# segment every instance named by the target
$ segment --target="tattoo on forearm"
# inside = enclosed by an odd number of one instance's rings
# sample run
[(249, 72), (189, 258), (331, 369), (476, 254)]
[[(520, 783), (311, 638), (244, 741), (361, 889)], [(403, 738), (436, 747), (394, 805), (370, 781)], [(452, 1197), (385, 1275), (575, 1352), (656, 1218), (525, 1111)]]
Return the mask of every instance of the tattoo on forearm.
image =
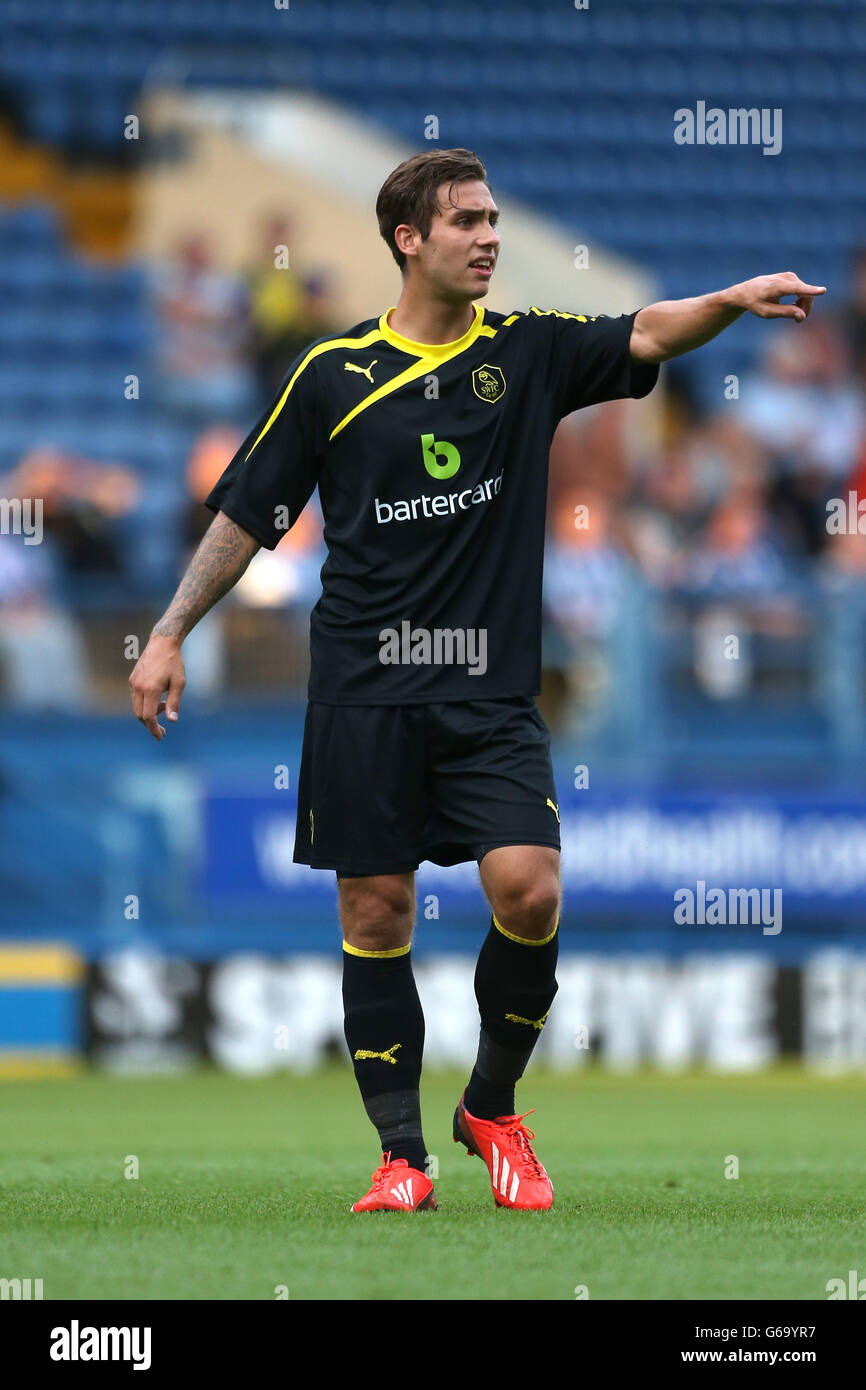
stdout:
[(221, 511), (216, 517), (202, 540), (189, 565), (169, 608), (153, 629), (154, 633), (164, 636), (185, 637), (210, 608), (229, 591), (244, 572), (260, 544)]

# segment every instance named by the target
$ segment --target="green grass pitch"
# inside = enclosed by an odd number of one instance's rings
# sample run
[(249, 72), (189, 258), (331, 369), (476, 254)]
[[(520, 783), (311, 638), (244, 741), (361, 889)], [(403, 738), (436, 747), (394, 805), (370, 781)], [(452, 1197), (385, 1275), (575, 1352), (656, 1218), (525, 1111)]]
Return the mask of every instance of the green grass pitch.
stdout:
[[(866, 1201), (864, 1197), (864, 1076), (824, 1078), (785, 1068), (750, 1077), (683, 1075), (531, 1072), (517, 1092), (521, 1108), (538, 1107), (529, 1121), (557, 1194), (552, 1213), (515, 1213), (494, 1208), (485, 1167), (450, 1140), (450, 1121), (462, 1078), (440, 1073), (424, 1078), (425, 1138), (439, 1162), (439, 1213), (350, 1215), (349, 1204), (364, 1192), (379, 1154), (348, 1069), (336, 1065), (312, 1074), (245, 1080), (208, 1071), (177, 1078), (124, 1079), (89, 1074), (70, 1080), (4, 1083), (0, 1089), (0, 1277), (43, 1278), (44, 1299), (273, 1299), (279, 1285), (294, 1299), (575, 1299), (575, 1286), (586, 1285), (590, 1299), (826, 1299), (826, 1281), (855, 1269), (866, 1275)], [(139, 1159), (139, 1179), (123, 1176), (130, 1155)], [(739, 1161), (739, 1178), (724, 1178), (729, 1154)]]

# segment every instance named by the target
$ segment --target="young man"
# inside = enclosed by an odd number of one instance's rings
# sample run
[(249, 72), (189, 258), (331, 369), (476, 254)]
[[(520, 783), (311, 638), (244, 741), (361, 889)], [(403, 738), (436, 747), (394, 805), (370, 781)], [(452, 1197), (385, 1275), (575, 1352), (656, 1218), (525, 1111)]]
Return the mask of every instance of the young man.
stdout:
[(476, 1063), (455, 1111), (453, 1138), (486, 1162), (496, 1204), (519, 1209), (549, 1209), (554, 1192), (513, 1098), (556, 994), (559, 906), (559, 818), (547, 729), (535, 706), (540, 674), (540, 620), (548, 449), (559, 419), (583, 405), (650, 392), (662, 361), (702, 345), (745, 312), (803, 320), (823, 287), (804, 284), (791, 272), (763, 277), (697, 298), (656, 304), (617, 318), (537, 310), (496, 313), (481, 307), (499, 256), (498, 214), (481, 162), (468, 150), (430, 150), (406, 161), (386, 179), (376, 204), (380, 230), (404, 279), (398, 306), (339, 335), (312, 343), (292, 365), (272, 406), (255, 426), (207, 500), (217, 515), (130, 679), (135, 713), (157, 740), (166, 733), (156, 715), (176, 721), (184, 682), (181, 643), (194, 624), (237, 580), (260, 545), (273, 549), (319, 485), (328, 554), (311, 623), (311, 672), (300, 775), (295, 860), (336, 872), (343, 934), (345, 1034), (366, 1111), (379, 1134), (384, 1159), (354, 1211), (435, 1209), (436, 1201), (426, 1162), (419, 1097), (424, 1024), (409, 957), (415, 906), (414, 872), (425, 858), (444, 866), (475, 859), (493, 916), (474, 973), (481, 1025)]

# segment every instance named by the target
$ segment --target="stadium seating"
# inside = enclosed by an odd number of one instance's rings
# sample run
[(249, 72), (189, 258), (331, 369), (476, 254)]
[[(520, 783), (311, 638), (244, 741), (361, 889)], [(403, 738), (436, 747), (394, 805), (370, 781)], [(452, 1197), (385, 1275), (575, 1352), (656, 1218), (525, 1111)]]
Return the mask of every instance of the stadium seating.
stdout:
[[(815, 0), (809, 7), (731, 0), (725, 5), (629, 0), (579, 11), (556, 0), (507, 0), (487, 9), (447, 0), (440, 4), (321, 0), (280, 11), (239, 0), (150, 0), (0, 0), (0, 80), (23, 141), (0, 160), (0, 351), (9, 365), (0, 376), (0, 472), (13, 466), (25, 449), (50, 443), (143, 472), (152, 514), (167, 519), (183, 500), (182, 466), (191, 438), (146, 391), (131, 411), (117, 370), (147, 372), (153, 338), (144, 268), (96, 261), (78, 254), (83, 235), (109, 252), (127, 208), (123, 179), (140, 154), (123, 136), (123, 117), (137, 109), (142, 86), (166, 74), (192, 87), (305, 88), (342, 103), (415, 147), (422, 142), (425, 91), (434, 92), (441, 144), (465, 144), (482, 152), (495, 188), (536, 204), (574, 233), (647, 266), (669, 297), (686, 295), (757, 272), (791, 266), (819, 283), (846, 285), (853, 251), (866, 241), (866, 12), (842, 0)], [(672, 113), (699, 100), (724, 106), (784, 105), (784, 142), (781, 154), (767, 158), (760, 150), (675, 146)], [(699, 399), (730, 373), (745, 374), (753, 364), (761, 335), (739, 324), (683, 365)], [(120, 172), (63, 182), (60, 166), (93, 159)], [(157, 573), (165, 538), (134, 549), (140, 577)]]
[[(866, 181), (862, 176), (862, 134), (866, 81), (866, 13), (837, 0), (796, 7), (781, 3), (754, 9), (747, 0), (733, 0), (726, 6), (623, 0), (615, 6), (578, 11), (547, 0), (531, 6), (508, 0), (489, 10), (458, 5), (322, 3), (280, 11), (284, 37), (274, 45), (274, 10), (231, 0), (203, 8), (196, 3), (106, 4), (65, 0), (2, 0), (0, 15), (6, 39), (0, 61), (0, 77), (15, 98), (30, 137), (124, 157), (122, 123), (144, 81), (159, 73), (161, 51), (182, 53), (185, 80), (194, 85), (302, 85), (350, 105), (415, 144), (420, 138), (418, 91), (436, 90), (442, 140), (482, 148), (497, 187), (530, 199), (553, 192), (555, 214), (616, 250), (631, 254), (637, 245), (664, 283), (690, 247), (702, 246), (705, 266), (747, 269), (774, 264), (781, 248), (820, 281), (837, 278), (866, 229)], [(764, 107), (780, 99), (784, 95), (784, 151), (769, 160), (759, 151), (675, 149), (672, 140), (672, 110), (701, 98), (709, 104)], [(847, 154), (844, 193), (835, 227), (816, 226), (820, 203), (801, 208), (800, 199), (817, 199), (823, 174), (816, 156), (834, 161)], [(732, 240), (731, 198), (759, 191), (768, 203), (760, 227), (744, 226), (740, 244)], [(487, 90), (510, 93), (512, 110), (484, 102)], [(653, 217), (644, 201), (662, 193)]]
[[(601, 6), (580, 12), (548, 0), (532, 5), (505, 0), (491, 12), (454, 3), (385, 5), (332, 0), (279, 12), (284, 37), (274, 45), (274, 11), (239, 0), (224, 0), (204, 10), (191, 0), (138, 5), (62, 0), (0, 0), (0, 75), (29, 139), (121, 161), (131, 153), (122, 130), (143, 83), (159, 75), (166, 50), (183, 57), (178, 72), (190, 85), (305, 86), (350, 105), (414, 144), (420, 139), (418, 91), (436, 90), (442, 143), (458, 142), (482, 149), (496, 187), (547, 206), (564, 224), (652, 268), (668, 295), (691, 293), (704, 286), (708, 265), (721, 282), (786, 261), (822, 283), (840, 282), (866, 231), (866, 166), (862, 144), (866, 71), (866, 14), (840, 0), (797, 7), (733, 0), (726, 6), (621, 0), (614, 13)], [(37, 314), (16, 315), (63, 275), (70, 311), (51, 331), (67, 345), (89, 342), (92, 354), (128, 347), (138, 331), (133, 285), (107, 281), (98, 299), (104, 326), (88, 321), (83, 307), (94, 308), (93, 287), (74, 289), (86, 277), (59, 250), (51, 209), (30, 205), (3, 219), (0, 247), (26, 249), (26, 260), (5, 278), (0, 341), (23, 343), (21, 363), (45, 350)], [(785, 91), (783, 153), (766, 159), (760, 151), (674, 147), (672, 110), (701, 98), (709, 103), (767, 106)], [(742, 372), (752, 363), (754, 336), (709, 344), (701, 358), (708, 377), (724, 354), (726, 369)], [(824, 213), (830, 188), (838, 202), (831, 223)], [(506, 90), (512, 101), (485, 101), (485, 93)]]

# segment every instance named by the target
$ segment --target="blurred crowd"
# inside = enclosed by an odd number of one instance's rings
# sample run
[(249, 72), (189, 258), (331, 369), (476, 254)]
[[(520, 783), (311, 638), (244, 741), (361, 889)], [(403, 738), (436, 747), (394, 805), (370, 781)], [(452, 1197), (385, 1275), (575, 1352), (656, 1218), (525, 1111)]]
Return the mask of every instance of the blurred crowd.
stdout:
[(172, 261), (153, 276), (154, 309), (159, 327), (158, 352), (162, 397), (168, 408), (204, 427), (215, 419), (246, 422), (274, 396), (288, 366), (306, 344), (338, 328), (329, 275), (319, 268), (300, 273), (293, 264), (293, 224), (281, 214), (266, 218), (258, 246), (246, 273), (235, 274), (219, 266), (215, 248), (204, 234), (193, 234), (182, 240)]
[[(736, 630), (782, 638), (805, 633), (816, 597), (828, 586), (859, 586), (866, 580), (866, 536), (853, 524), (835, 533), (827, 521), (831, 499), (866, 498), (866, 249), (856, 259), (848, 292), (835, 288), (804, 324), (754, 325), (764, 353), (753, 372), (696, 387), (702, 370), (699, 352), (669, 364), (650, 403), (614, 402), (582, 411), (562, 422), (552, 447), (545, 588), (545, 665), (559, 680), (563, 700), (590, 701), (604, 688), (606, 652), (626, 607), (642, 588), (662, 597), (670, 614), (693, 634), (693, 679), (708, 693), (722, 698), (747, 684), (748, 663), (732, 668), (701, 660), (707, 632)], [(278, 214), (264, 220), (255, 254), (243, 272), (229, 271), (206, 236), (189, 234), (151, 278), (159, 411), (187, 433), (188, 453), (177, 462), (186, 482), (177, 495), (175, 564), (153, 606), (163, 602), (211, 518), (202, 501), (284, 377), (289, 364), (309, 342), (340, 329), (339, 294), (326, 268), (294, 265), (292, 223)], [(30, 548), (5, 525), (0, 534), (0, 695), (21, 705), (87, 704), (87, 652), (81, 616), (124, 598), (124, 565), (149, 484), (120, 460), (109, 466), (56, 450), (34, 450), (0, 481), (0, 499), (40, 497), (44, 505), (44, 544)], [(228, 607), (288, 609), (305, 619), (317, 596), (324, 553), (321, 515), (316, 497), (274, 553), (260, 552), (228, 602)], [(219, 691), (224, 664), (216, 636), (194, 642), (211, 690)], [(61, 692), (47, 674), (61, 651), (69, 685)]]
[[(246, 269), (236, 273), (221, 265), (217, 248), (204, 233), (184, 236), (167, 262), (155, 268), (150, 279), (155, 410), (146, 419), (173, 427), (186, 446), (178, 460), (171, 518), (148, 510), (148, 479), (123, 463), (88, 460), (61, 446), (33, 448), (0, 478), (0, 700), (20, 707), (82, 709), (100, 700), (99, 682), (90, 678), (93, 618), (102, 611), (163, 603), (212, 518), (202, 502), (255, 421), (275, 395), (288, 366), (306, 344), (338, 329), (330, 276), (322, 268), (296, 269), (292, 261), (292, 224), (281, 214), (264, 219), (259, 243)], [(274, 556), (264, 552), (240, 582), (232, 601), (246, 606), (313, 606), (323, 557), (321, 516), (315, 499)], [(133, 578), (133, 560), (155, 524), (170, 531), (174, 563), (162, 574), (161, 592), (142, 595)], [(192, 643), (192, 661), (201, 667), (202, 684), (215, 694), (224, 680), (218, 626), (213, 624)], [(38, 545), (24, 534), (13, 508), (39, 498), (41, 529)]]
[[(692, 638), (692, 675), (704, 692), (720, 698), (748, 687), (750, 663), (728, 661), (722, 643), (726, 634), (800, 639), (803, 647), (826, 592), (866, 583), (866, 250), (857, 256), (850, 292), (836, 308), (828, 295), (803, 324), (754, 325), (764, 348), (756, 369), (742, 378), (723, 377), (699, 394), (700, 351), (666, 365), (660, 408), (651, 428), (636, 429), (638, 404), (620, 401), (577, 413), (561, 423), (551, 454), (549, 536), (545, 573), (545, 602), (554, 637), (550, 650), (579, 652), (584, 674), (622, 616), (626, 595), (643, 585), (663, 598), (669, 622), (687, 624)], [(702, 660), (707, 633), (720, 635), (715, 662)], [(864, 498), (862, 533), (857, 524), (857, 500)], [(845, 526), (830, 524), (845, 503)]]

